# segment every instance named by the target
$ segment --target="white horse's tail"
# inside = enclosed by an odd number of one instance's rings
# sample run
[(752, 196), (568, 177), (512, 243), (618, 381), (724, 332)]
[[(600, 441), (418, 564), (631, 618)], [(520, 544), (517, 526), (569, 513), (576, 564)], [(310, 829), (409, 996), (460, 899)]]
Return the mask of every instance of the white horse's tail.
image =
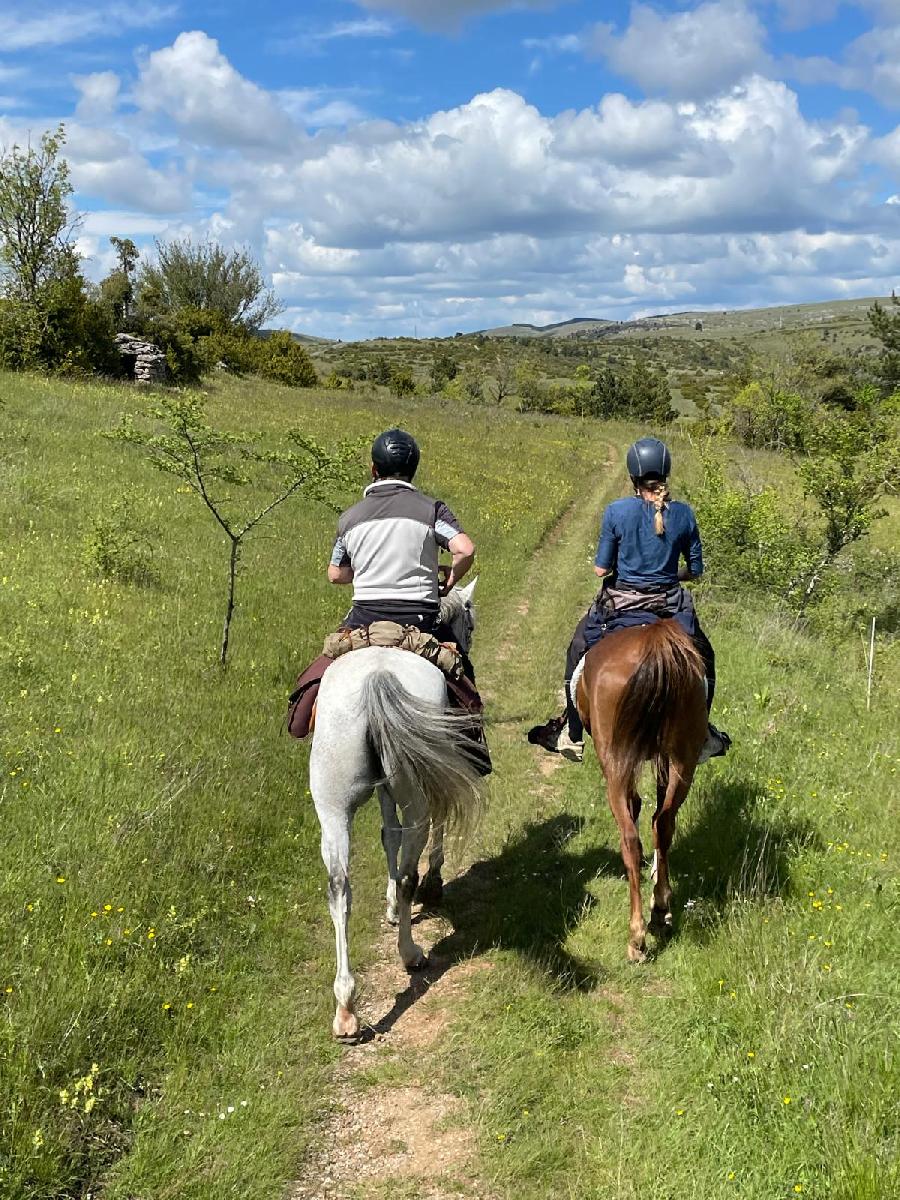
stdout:
[(393, 777), (401, 774), (411, 779), (424, 795), (432, 822), (462, 829), (469, 825), (477, 811), (481, 777), (474, 764), (475, 744), (462, 732), (472, 724), (472, 716), (447, 711), (410, 694), (390, 671), (380, 670), (368, 675), (363, 684), (362, 701), (370, 743), (381, 764), (388, 786)]

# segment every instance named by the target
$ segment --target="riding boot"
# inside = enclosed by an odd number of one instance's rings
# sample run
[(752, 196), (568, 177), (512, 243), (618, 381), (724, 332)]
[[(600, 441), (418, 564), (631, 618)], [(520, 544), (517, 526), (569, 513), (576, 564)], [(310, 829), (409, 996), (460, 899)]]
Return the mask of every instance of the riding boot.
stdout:
[[(715, 655), (711, 643), (698, 625), (692, 638), (703, 659), (706, 677), (706, 703), (708, 718), (711, 711), (716, 685)], [(731, 737), (709, 722), (707, 738), (698, 761), (702, 763), (711, 758), (725, 755), (731, 746)]]

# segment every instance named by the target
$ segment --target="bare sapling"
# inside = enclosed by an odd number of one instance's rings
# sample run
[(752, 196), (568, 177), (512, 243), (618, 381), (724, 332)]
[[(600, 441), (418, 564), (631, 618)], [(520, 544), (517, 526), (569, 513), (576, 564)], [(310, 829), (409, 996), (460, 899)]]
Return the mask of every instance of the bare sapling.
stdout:
[[(287, 445), (272, 449), (260, 448), (261, 434), (233, 433), (215, 429), (207, 423), (203, 397), (182, 394), (156, 402), (146, 413), (153, 422), (151, 429), (136, 425), (132, 415), (125, 416), (120, 427), (109, 435), (140, 449), (155, 468), (178, 478), (200, 501), (225, 536), (228, 549), (227, 577), (219, 659), (223, 669), (227, 664), (243, 544), (283, 503), (296, 496), (339, 510), (335, 497), (344, 492), (358, 472), (360, 441), (344, 441), (330, 451), (297, 429), (287, 432)], [(257, 493), (268, 484), (267, 494), (250, 506), (236, 507), (231, 489), (254, 486)]]

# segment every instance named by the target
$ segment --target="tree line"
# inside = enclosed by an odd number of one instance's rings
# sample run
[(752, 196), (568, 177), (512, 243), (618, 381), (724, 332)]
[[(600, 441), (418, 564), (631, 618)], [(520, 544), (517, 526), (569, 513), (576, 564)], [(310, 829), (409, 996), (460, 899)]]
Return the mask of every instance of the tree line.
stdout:
[(38, 146), (13, 146), (0, 156), (0, 366), (8, 369), (96, 373), (114, 376), (128, 373), (115, 341), (116, 334), (126, 333), (155, 344), (165, 355), (169, 381), (190, 384), (220, 364), (234, 371), (254, 373), (295, 386), (311, 386), (317, 382), (315, 368), (304, 350), (286, 330), (263, 333), (263, 326), (283, 309), (251, 254), (243, 248), (227, 249), (210, 240), (197, 243), (186, 237), (156, 243), (155, 259), (146, 260), (130, 237), (110, 237), (117, 266), (97, 286), (86, 279), (76, 241), (82, 220), (70, 208), (73, 189), (63, 150), (66, 135), (62, 126), (42, 136)]

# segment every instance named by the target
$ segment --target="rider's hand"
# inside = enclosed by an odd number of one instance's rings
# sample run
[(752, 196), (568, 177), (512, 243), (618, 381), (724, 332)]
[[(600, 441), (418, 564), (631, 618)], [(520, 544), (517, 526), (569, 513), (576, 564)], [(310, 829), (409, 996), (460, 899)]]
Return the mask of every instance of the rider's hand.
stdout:
[(439, 564), (438, 569), (439, 584), (438, 588), (439, 594), (442, 597), (448, 594), (454, 585), (452, 578), (452, 568), (446, 564)]

